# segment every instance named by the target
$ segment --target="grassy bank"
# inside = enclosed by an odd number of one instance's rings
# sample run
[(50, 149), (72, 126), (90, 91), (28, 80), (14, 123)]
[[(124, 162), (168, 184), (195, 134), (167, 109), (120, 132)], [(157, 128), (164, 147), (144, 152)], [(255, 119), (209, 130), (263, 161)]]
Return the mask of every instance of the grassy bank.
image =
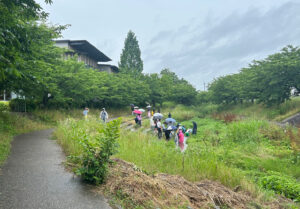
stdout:
[[(287, 197), (299, 201), (300, 195), (299, 183), (300, 173), (299, 138), (300, 134), (292, 129), (288, 130), (287, 134), (281, 129), (268, 123), (267, 121), (250, 119), (228, 123), (217, 120), (206, 118), (207, 119), (193, 118), (192, 120), (197, 122), (199, 126), (199, 130), (197, 135), (189, 138), (187, 151), (183, 154), (175, 146), (173, 141), (167, 142), (163, 140), (159, 140), (154, 136), (146, 134), (141, 131), (133, 132), (123, 130), (119, 141), (119, 152), (114, 156), (126, 160), (135, 163), (139, 168), (150, 174), (163, 172), (164, 173), (180, 175), (191, 181), (196, 182), (204, 179), (208, 179), (218, 181), (231, 188), (235, 188), (239, 187), (246, 191), (250, 192), (254, 197), (260, 197), (265, 201), (269, 195), (275, 193), (283, 194)], [(55, 134), (59, 142), (68, 154), (78, 156), (82, 151), (75, 138), (83, 134), (93, 135), (99, 126), (98, 120), (89, 120), (87, 121), (70, 119), (60, 123)], [(191, 121), (182, 122), (187, 126), (191, 126)]]
[[(210, 105), (198, 107), (193, 106), (189, 107), (171, 104), (166, 104), (161, 112), (166, 115), (170, 112), (175, 119), (190, 128), (193, 120), (198, 123), (198, 134), (188, 139), (188, 148), (184, 154), (176, 149), (173, 141), (167, 142), (163, 140), (157, 140), (156, 136), (144, 133), (145, 129), (149, 128), (149, 122), (144, 120), (142, 128), (135, 132), (123, 129), (119, 142), (119, 151), (115, 157), (132, 162), (148, 174), (165, 173), (179, 175), (190, 181), (195, 182), (205, 179), (217, 181), (233, 189), (241, 189), (248, 192), (262, 205), (271, 199), (275, 198), (274, 194), (281, 194), (299, 203), (300, 197), (300, 156), (299, 152), (300, 144), (300, 131), (291, 127), (284, 130), (268, 122), (268, 120), (283, 118), (298, 111), (297, 105), (300, 100), (296, 99), (285, 104), (278, 110), (255, 104), (251, 106), (236, 105), (221, 108), (215, 105)], [(75, 139), (82, 134), (87, 134), (92, 136), (99, 125), (99, 121), (94, 117), (87, 121), (74, 119), (70, 119), (60, 122), (55, 133), (59, 143), (63, 146), (67, 154), (78, 156), (83, 152)], [(129, 117), (125, 117), (126, 121), (133, 120)], [(295, 204), (292, 208), (300, 206)], [(238, 115), (247, 117), (238, 117)]]

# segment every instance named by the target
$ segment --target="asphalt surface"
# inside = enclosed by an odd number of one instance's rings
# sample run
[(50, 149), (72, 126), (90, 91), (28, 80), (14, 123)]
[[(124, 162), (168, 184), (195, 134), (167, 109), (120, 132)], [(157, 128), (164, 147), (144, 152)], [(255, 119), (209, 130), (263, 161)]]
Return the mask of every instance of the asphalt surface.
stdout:
[(54, 140), (50, 140), (51, 130), (44, 130), (18, 136), (13, 140), (11, 154), (6, 163), (0, 170), (0, 209), (101, 209), (111, 208), (105, 198), (91, 191), (92, 186), (82, 183), (80, 179), (72, 174), (66, 171), (61, 163), (66, 159), (61, 149)]

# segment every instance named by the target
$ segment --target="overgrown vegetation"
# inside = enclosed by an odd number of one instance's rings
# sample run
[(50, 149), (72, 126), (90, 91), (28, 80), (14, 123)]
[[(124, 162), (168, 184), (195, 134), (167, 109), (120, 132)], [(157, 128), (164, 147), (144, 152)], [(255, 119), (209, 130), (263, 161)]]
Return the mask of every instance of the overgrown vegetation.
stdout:
[[(263, 120), (253, 119), (245, 119), (226, 117), (221, 120), (221, 115), (218, 120), (211, 118), (194, 118), (186, 117), (189, 113), (190, 109), (179, 106), (172, 110), (180, 109), (181, 118), (191, 118), (181, 123), (187, 127), (192, 127), (192, 121), (198, 122), (198, 135), (188, 138), (188, 148), (185, 153), (181, 153), (179, 149), (175, 149), (175, 145), (173, 141), (167, 142), (163, 140), (157, 140), (157, 137), (142, 132), (144, 129), (134, 132), (122, 130), (119, 142), (120, 147), (119, 152), (114, 156), (134, 163), (145, 172), (149, 174), (160, 173), (178, 174), (191, 181), (197, 181), (205, 179), (209, 179), (217, 181), (232, 188), (236, 188), (240, 187), (244, 190), (249, 191), (254, 196), (260, 197), (262, 189), (265, 194), (262, 201), (266, 201), (270, 193), (265, 191), (268, 190), (282, 194), (298, 202), (299, 194), (299, 184), (298, 180), (300, 176), (300, 157), (299, 153), (300, 135), (291, 127), (286, 131)], [(88, 134), (94, 135), (93, 126), (96, 126), (97, 122), (91, 120), (89, 121), (81, 121), (65, 122), (60, 124), (56, 134), (58, 138), (67, 148), (69, 154), (81, 155), (82, 150), (72, 138), (68, 136), (77, 133), (71, 131), (70, 124), (78, 126), (82, 129), (87, 130)], [(281, 183), (271, 176), (272, 171), (281, 181)], [(73, 149), (68, 150), (69, 146)], [(276, 185), (279, 182), (280, 186)], [(293, 181), (294, 186), (291, 186)]]
[[(98, 127), (98, 133), (92, 138), (84, 132), (78, 132), (77, 137), (73, 139), (77, 140), (81, 146), (83, 150), (82, 154), (79, 157), (80, 162), (81, 166), (76, 170), (76, 174), (81, 175), (83, 179), (91, 183), (98, 184), (103, 183), (107, 177), (108, 169), (108, 165), (110, 161), (110, 157), (117, 152), (117, 146), (118, 148), (117, 140), (119, 137), (119, 130), (120, 120), (114, 120), (108, 123), (105, 127)], [(74, 156), (72, 157), (76, 158), (79, 156)]]
[(257, 103), (251, 104), (252, 103), (240, 104), (232, 104), (219, 106), (220, 108), (219, 107), (220, 112), (226, 113), (232, 113), (236, 115), (238, 115), (246, 117), (257, 118), (269, 120), (281, 121), (299, 112), (300, 112), (300, 97), (293, 97), (289, 100), (277, 106), (269, 107), (267, 107), (261, 104), (255, 104)]
[(101, 123), (100, 121), (93, 118), (88, 119), (90, 120), (79, 120), (69, 119), (60, 122), (60, 124), (54, 134), (55, 138), (57, 138), (59, 144), (61, 144), (71, 163), (73, 163), (75, 173), (82, 176), (84, 180), (95, 184), (99, 184), (104, 182), (106, 178), (111, 155), (116, 154), (118, 146), (117, 141), (119, 137), (119, 128), (121, 119), (114, 120), (106, 124)]

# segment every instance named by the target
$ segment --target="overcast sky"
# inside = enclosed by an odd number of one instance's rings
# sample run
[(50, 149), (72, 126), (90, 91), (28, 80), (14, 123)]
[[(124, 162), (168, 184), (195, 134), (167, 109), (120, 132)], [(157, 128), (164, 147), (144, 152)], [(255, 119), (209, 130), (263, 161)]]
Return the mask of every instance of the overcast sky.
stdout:
[(160, 72), (162, 68), (168, 68), (189, 81), (199, 90), (203, 90), (204, 82), (207, 84), (217, 77), (224, 75), (238, 72), (241, 68), (247, 66), (253, 59), (262, 59), (289, 44), (300, 46), (300, 0), (186, 0), (91, 0), (53, 0), (53, 5), (45, 5), (42, 0), (37, 0), (49, 14), (49, 23), (54, 24), (71, 24), (70, 28), (63, 32), (64, 39), (87, 40), (112, 59), (111, 63), (117, 65), (127, 32), (131, 30), (136, 34), (141, 50), (144, 63), (144, 73)]

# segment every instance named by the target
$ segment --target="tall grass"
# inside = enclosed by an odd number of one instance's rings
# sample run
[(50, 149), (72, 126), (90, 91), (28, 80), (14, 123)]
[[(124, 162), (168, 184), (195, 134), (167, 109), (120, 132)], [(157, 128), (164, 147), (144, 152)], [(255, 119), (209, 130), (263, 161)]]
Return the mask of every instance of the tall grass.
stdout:
[(218, 162), (217, 157), (211, 152), (208, 153), (204, 151), (205, 147), (197, 147), (195, 146), (188, 149), (185, 153), (181, 153), (179, 149), (176, 149), (173, 141), (167, 142), (163, 140), (157, 140), (157, 138), (140, 132), (122, 132), (121, 137), (119, 142), (120, 146), (119, 153), (115, 156), (134, 163), (142, 169), (149, 173), (157, 173), (159, 172), (180, 175), (191, 181), (199, 181), (205, 179), (217, 180), (227, 186), (234, 187), (238, 185), (242, 185), (248, 189), (253, 190), (254, 186), (245, 180), (243, 174), (238, 170), (234, 168), (230, 168), (222, 162)]
[[(299, 153), (292, 145), (290, 137), (282, 129), (271, 124), (263, 120), (247, 119), (235, 121), (227, 123), (209, 118), (193, 118), (182, 123), (189, 128), (192, 126), (192, 121), (198, 122), (198, 131), (197, 135), (189, 137), (188, 141), (188, 148), (183, 154), (175, 146), (173, 141), (158, 140), (155, 136), (143, 132), (147, 125), (133, 132), (129, 130), (122, 130), (119, 142), (119, 152), (114, 156), (134, 163), (139, 167), (146, 172), (151, 174), (163, 172), (176, 175), (180, 175), (191, 181), (199, 181), (203, 179), (209, 179), (217, 181), (232, 188), (239, 186), (254, 195), (261, 195), (259, 186), (260, 179), (267, 177), (267, 172), (276, 172), (284, 178), (284, 175), (295, 181), (300, 178), (300, 157)], [(87, 120), (89, 121), (68, 119), (68, 120), (60, 122), (55, 134), (67, 153), (73, 155), (80, 155), (82, 151), (74, 139), (78, 133), (83, 132), (92, 135), (99, 125), (99, 121), (95, 120)], [(292, 141), (300, 141), (299, 134), (295, 133)]]
[(282, 104), (276, 106), (268, 107), (261, 104), (258, 104), (254, 103), (254, 104), (249, 103), (233, 105), (225, 105), (221, 107), (222, 111), (220, 112), (230, 112), (236, 114), (254, 118), (261, 119), (273, 120), (277, 121), (281, 121), (288, 117), (300, 112), (300, 97), (293, 97), (292, 99), (287, 101)]

